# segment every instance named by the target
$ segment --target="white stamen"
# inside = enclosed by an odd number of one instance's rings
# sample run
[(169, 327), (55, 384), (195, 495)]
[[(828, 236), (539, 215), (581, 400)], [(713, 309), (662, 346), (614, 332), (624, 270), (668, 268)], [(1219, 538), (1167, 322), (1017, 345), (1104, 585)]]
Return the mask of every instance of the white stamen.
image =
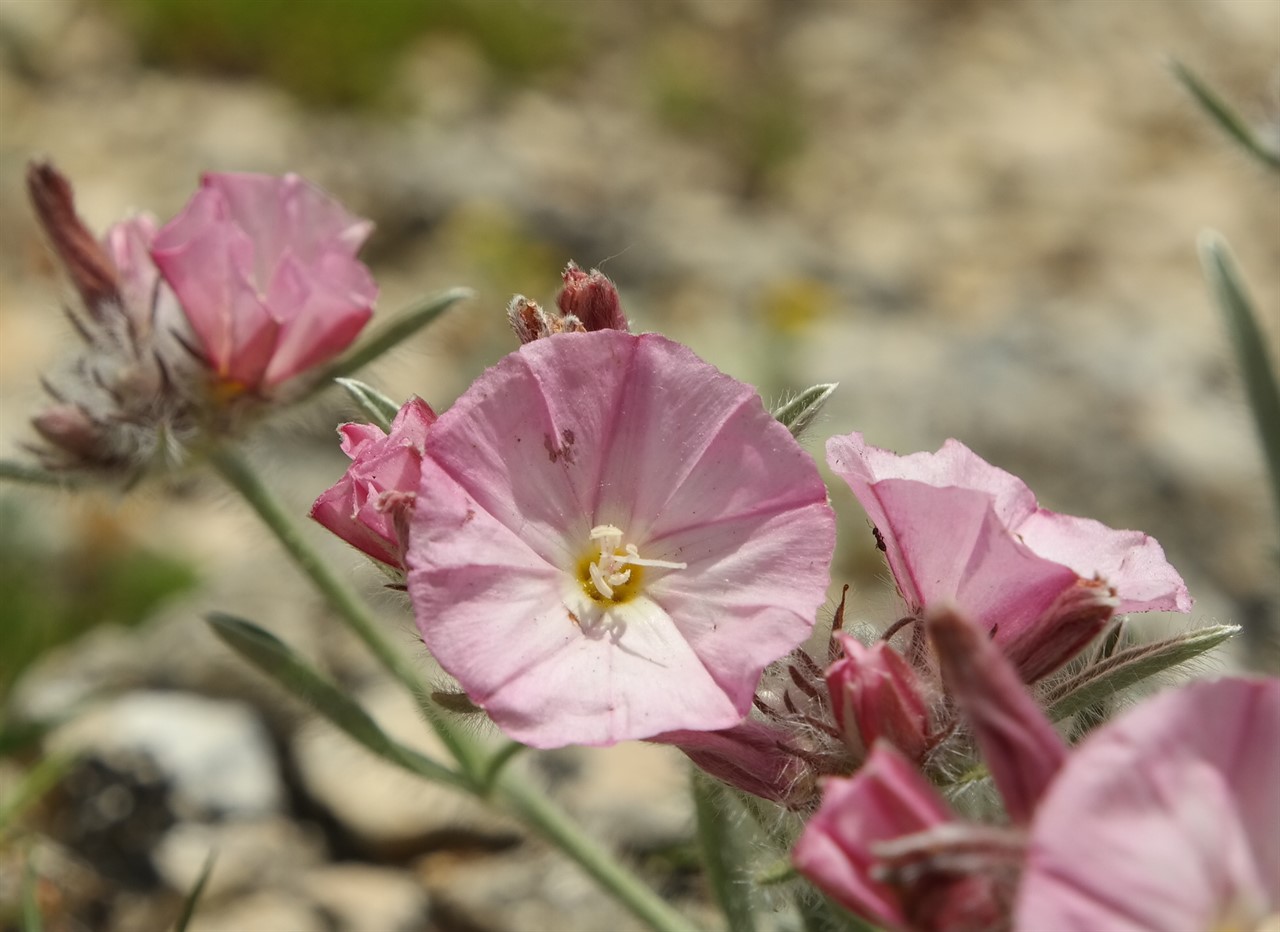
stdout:
[(590, 538), (599, 543), (600, 556), (588, 566), (591, 582), (600, 596), (606, 599), (614, 599), (616, 589), (630, 581), (633, 572), (627, 567), (634, 566), (673, 569), (686, 569), (688, 564), (681, 562), (645, 559), (641, 557), (635, 544), (627, 544), (622, 555), (617, 552), (622, 545), (623, 531), (612, 525), (601, 525), (591, 529)]

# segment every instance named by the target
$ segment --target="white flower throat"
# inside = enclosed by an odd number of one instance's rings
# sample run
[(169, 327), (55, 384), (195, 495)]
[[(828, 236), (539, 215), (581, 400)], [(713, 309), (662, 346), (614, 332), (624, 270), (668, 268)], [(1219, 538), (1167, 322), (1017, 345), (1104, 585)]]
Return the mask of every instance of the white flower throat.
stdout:
[(644, 568), (686, 569), (688, 563), (646, 559), (640, 556), (634, 543), (623, 544), (623, 531), (614, 525), (598, 525), (591, 530), (590, 539), (598, 548), (598, 554), (589, 554), (580, 563), (579, 576), (588, 595), (598, 602), (621, 602), (629, 600), (639, 593)]

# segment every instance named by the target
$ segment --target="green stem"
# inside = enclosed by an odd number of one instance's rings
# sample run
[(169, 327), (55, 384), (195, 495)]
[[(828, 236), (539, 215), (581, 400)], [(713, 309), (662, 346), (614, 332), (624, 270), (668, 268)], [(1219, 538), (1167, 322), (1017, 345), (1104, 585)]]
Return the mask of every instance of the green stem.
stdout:
[(504, 756), (515, 752), (499, 750), (493, 760), (486, 760), (483, 751), (468, 738), (455, 732), (423, 689), (414, 669), (380, 633), (376, 622), (354, 590), (332, 572), (306, 540), (288, 512), (240, 455), (226, 446), (209, 452), (209, 460), (222, 477), (246, 500), (349, 627), (397, 679), (413, 692), (434, 730), (459, 763), (469, 791), (480, 799), (491, 798), (509, 807), (533, 829), (574, 861), (610, 895), (658, 932), (691, 932), (697, 928), (587, 835), (542, 794), (507, 771), (501, 775), (489, 793), (484, 777), (498, 772)]
[(509, 773), (498, 784), (494, 797), (515, 811), (526, 823), (573, 860), (634, 915), (659, 932), (695, 932), (696, 927), (637, 877), (626, 869), (608, 852), (587, 836), (544, 796)]
[(295, 563), (311, 580), (344, 622), (364, 643), (389, 672), (410, 691), (433, 729), (468, 776), (473, 777), (479, 773), (480, 749), (465, 736), (453, 730), (427, 694), (412, 664), (379, 630), (378, 624), (356, 592), (321, 559), (277, 497), (262, 483), (253, 469), (237, 452), (228, 447), (217, 447), (209, 452), (209, 460), (222, 477), (245, 499), (275, 536)]

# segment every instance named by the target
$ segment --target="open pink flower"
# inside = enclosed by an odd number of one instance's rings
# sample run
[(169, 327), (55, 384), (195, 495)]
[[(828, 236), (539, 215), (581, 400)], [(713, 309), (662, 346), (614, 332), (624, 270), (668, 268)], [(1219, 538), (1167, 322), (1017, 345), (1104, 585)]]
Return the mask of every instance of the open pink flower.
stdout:
[(1271, 929), (1280, 915), (1280, 679), (1199, 681), (1159, 695), (1098, 730), (1071, 755), (1042, 800), (1032, 824), (1026, 864), (1015, 910), (1016, 928), (1088, 932), (1101, 929), (1179, 932), (1189, 929)]
[(169, 285), (173, 288), (198, 338), (203, 356), (224, 386), (261, 393), (333, 357), (347, 347), (369, 319), (377, 288), (355, 254), (371, 230), (371, 223), (351, 216), (334, 200), (294, 175), (208, 174), (182, 213), (159, 231), (152, 246), (152, 257)]
[[(938, 452), (901, 456), (867, 444), (857, 432), (827, 441), (828, 463), (849, 485), (874, 524), (900, 592), (914, 613), (946, 601), (982, 625), (1016, 662), (1025, 680), (1031, 681), (1059, 666), (1095, 634), (1112, 612), (1163, 610), (1190, 611), (1191, 601), (1184, 584), (1154, 539), (1137, 531), (1117, 531), (1091, 520), (1040, 510), (1030, 489), (1018, 478), (985, 462), (957, 440), (948, 440)], [(1070, 632), (1058, 627), (1069, 621)]]
[(404, 542), (400, 533), (417, 493), (423, 449), (428, 429), (437, 418), (426, 402), (415, 396), (403, 405), (386, 433), (374, 425), (349, 423), (339, 427), (342, 450), (354, 461), (340, 481), (318, 497), (309, 513), (312, 518), (341, 538), (376, 560), (396, 569), (403, 569)]
[(509, 736), (536, 746), (600, 745), (682, 729), (711, 730), (730, 727), (747, 715), (762, 668), (803, 641), (826, 594), (835, 523), (816, 467), (786, 429), (769, 417), (754, 389), (717, 371), (686, 348), (659, 336), (607, 330), (559, 335), (530, 342), (483, 374), (428, 433), (410, 535), (408, 584), (423, 640), (446, 669)]

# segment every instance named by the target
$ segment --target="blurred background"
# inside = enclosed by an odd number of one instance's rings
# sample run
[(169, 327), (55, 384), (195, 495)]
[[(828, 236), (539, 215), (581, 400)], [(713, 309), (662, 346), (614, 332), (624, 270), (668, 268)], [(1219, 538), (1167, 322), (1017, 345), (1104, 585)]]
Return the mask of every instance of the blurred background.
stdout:
[[(1156, 535), (1198, 599), (1194, 616), (1145, 619), (1150, 630), (1215, 622), (1244, 624), (1247, 636), (1207, 667), (1276, 667), (1276, 532), (1259, 452), (1220, 320), (1202, 282), (1193, 240), (1204, 226), (1222, 231), (1234, 247), (1263, 318), (1273, 359), (1280, 354), (1280, 187), (1207, 121), (1167, 69), (1170, 56), (1189, 65), (1274, 138), (1280, 135), (1280, 3), (1275, 0), (1092, 0), (1073, 3), (946, 0), (0, 0), (0, 457), (21, 457), (46, 374), (75, 340), (58, 307), (67, 294), (26, 203), (22, 174), (29, 158), (47, 155), (73, 180), (82, 214), (96, 231), (136, 208), (171, 218), (206, 170), (297, 171), (378, 225), (364, 256), (379, 283), (384, 314), (445, 286), (471, 285), (477, 296), (363, 375), (396, 399), (418, 392), (439, 411), (514, 344), (502, 311), (513, 291), (549, 301), (569, 258), (614, 277), (635, 326), (677, 338), (775, 403), (815, 381), (842, 384), (807, 443), (820, 460), (824, 437), (853, 430), (905, 454), (956, 437), (1029, 483), (1045, 506)], [(122, 496), (0, 487), (0, 691), (8, 720), (75, 717), (41, 740), (4, 728), (0, 807), (51, 754), (51, 790), (0, 830), (0, 922), (15, 929), (26, 863), (49, 929), (149, 930), (169, 926), (211, 847), (222, 851), (194, 930), (621, 930), (635, 927), (574, 871), (506, 821), (390, 771), (320, 724), (216, 643), (199, 618), (214, 608), (256, 619), (323, 666), (395, 733), (420, 743), (422, 728), (239, 504), (199, 472)], [(633, 746), (532, 756), (523, 766), (695, 915), (702, 909), (682, 760), (662, 747)], [(300, 515), (345, 468), (332, 429), (355, 411), (336, 391), (257, 436), (252, 453)], [(843, 485), (831, 486), (843, 527), (831, 594), (849, 582), (854, 616), (881, 624), (893, 618), (893, 600), (865, 518)], [(392, 633), (431, 673), (406, 611), (370, 566), (316, 529), (316, 539), (376, 600)]]

